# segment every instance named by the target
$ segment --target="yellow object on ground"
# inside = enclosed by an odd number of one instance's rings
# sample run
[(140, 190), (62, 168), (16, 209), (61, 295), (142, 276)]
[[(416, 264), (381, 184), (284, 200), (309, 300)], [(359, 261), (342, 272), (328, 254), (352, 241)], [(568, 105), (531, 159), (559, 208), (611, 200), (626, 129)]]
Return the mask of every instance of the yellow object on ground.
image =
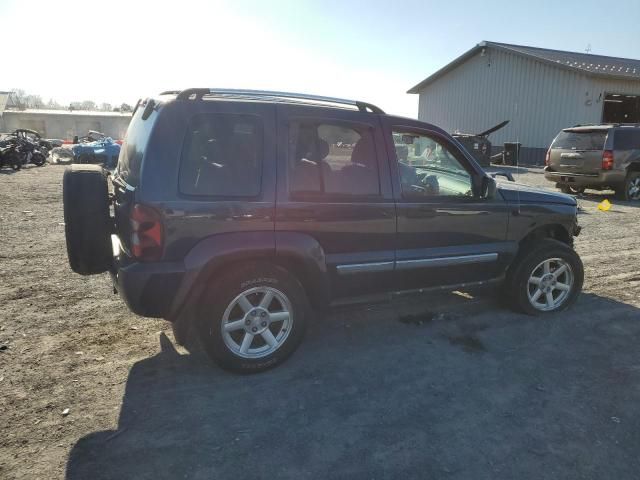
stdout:
[(606, 211), (605, 212), (611, 209), (612, 205), (608, 200), (609, 199), (606, 199), (599, 203), (597, 208), (602, 211)]

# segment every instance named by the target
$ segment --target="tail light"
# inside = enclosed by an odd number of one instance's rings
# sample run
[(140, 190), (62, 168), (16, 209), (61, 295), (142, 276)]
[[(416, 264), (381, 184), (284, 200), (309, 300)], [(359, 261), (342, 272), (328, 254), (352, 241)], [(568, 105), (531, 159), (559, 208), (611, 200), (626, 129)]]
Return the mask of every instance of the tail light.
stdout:
[(155, 261), (160, 259), (162, 255), (163, 245), (163, 227), (160, 214), (154, 209), (144, 205), (136, 204), (133, 209), (130, 216), (130, 220), (132, 229), (131, 236), (132, 252), (133, 256), (142, 261)]
[(546, 153), (545, 160), (545, 165), (548, 166), (550, 165), (550, 157), (551, 149), (548, 149)]
[(605, 170), (610, 170), (613, 168), (614, 162), (614, 156), (613, 151), (609, 150), (605, 150), (603, 153), (602, 160), (602, 169)]

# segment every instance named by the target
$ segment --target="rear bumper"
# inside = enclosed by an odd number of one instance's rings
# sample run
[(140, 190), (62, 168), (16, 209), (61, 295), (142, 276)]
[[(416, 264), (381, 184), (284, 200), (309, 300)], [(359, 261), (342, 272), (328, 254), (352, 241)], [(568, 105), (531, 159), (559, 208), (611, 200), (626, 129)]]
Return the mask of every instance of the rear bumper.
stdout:
[(625, 179), (625, 173), (616, 170), (606, 171), (601, 171), (591, 174), (551, 171), (549, 167), (545, 167), (544, 172), (545, 179), (559, 184), (579, 187), (594, 188), (617, 187), (623, 184)]
[(141, 316), (159, 318), (168, 318), (175, 297), (185, 273), (184, 265), (180, 262), (144, 263), (135, 263), (123, 264), (116, 258), (112, 278), (114, 287), (127, 304), (131, 311)]

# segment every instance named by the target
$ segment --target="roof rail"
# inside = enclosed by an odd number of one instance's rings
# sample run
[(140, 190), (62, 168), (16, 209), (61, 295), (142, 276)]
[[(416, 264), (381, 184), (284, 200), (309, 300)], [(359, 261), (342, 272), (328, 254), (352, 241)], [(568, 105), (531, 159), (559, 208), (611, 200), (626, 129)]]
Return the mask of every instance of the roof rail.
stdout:
[(382, 114), (386, 113), (382, 109), (372, 104), (365, 102), (331, 97), (303, 94), (288, 92), (253, 90), (230, 89), (212, 88), (214, 89), (202, 88), (194, 88), (181, 91), (176, 98), (179, 100), (188, 100), (193, 96), (197, 101), (206, 95), (234, 97), (259, 98), (274, 99), (279, 98), (288, 99), (307, 100), (316, 102), (329, 103), (354, 106), (363, 112), (370, 111), (371, 113)]
[(631, 123), (609, 122), (604, 122), (600, 123), (578, 124), (567, 128), (583, 127), (596, 126), (600, 126), (604, 127), (605, 126), (618, 127), (622, 126), (633, 127), (640, 127), (640, 123), (635, 123), (631, 122)]

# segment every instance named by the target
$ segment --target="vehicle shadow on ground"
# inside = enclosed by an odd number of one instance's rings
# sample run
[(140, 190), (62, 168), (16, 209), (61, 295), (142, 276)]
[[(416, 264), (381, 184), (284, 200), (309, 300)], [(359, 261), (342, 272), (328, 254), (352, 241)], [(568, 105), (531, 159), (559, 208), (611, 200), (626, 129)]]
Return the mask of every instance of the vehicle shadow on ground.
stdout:
[(128, 377), (117, 430), (92, 433), (77, 441), (68, 458), (66, 479), (181, 478), (477, 478), (634, 478), (640, 466), (640, 404), (636, 401), (640, 380), (637, 346), (640, 335), (640, 309), (592, 294), (584, 294), (570, 311), (541, 318), (514, 314), (496, 305), (493, 299), (459, 298), (460, 305), (441, 313), (424, 310), (435, 299), (347, 308), (315, 323), (298, 353), (281, 367), (259, 375), (231, 375), (211, 365), (197, 349), (191, 354), (180, 354), (165, 335), (160, 336), (161, 352), (134, 365)]

